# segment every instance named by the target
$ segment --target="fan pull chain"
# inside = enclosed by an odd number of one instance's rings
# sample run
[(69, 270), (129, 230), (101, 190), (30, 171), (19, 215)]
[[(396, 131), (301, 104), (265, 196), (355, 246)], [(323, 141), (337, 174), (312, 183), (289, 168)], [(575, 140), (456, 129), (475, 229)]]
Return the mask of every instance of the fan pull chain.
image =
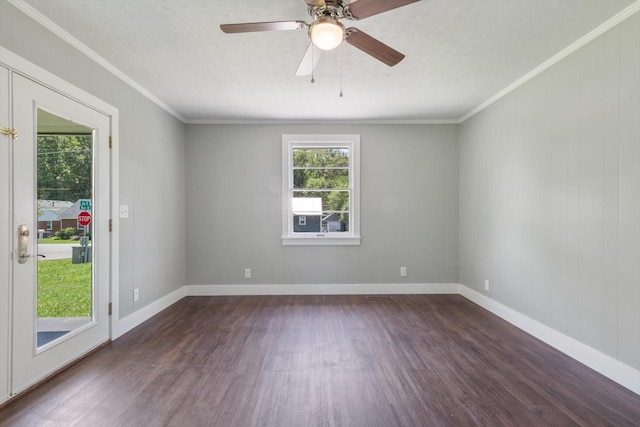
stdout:
[(340, 46), (339, 57), (339, 64), (340, 70), (339, 68), (340, 80), (340, 90), (339, 97), (343, 97), (343, 50), (342, 46), (344, 43)]
[(311, 69), (312, 67), (311, 74), (311, 83), (315, 83), (314, 74), (314, 52), (315, 48), (312, 42), (311, 47)]

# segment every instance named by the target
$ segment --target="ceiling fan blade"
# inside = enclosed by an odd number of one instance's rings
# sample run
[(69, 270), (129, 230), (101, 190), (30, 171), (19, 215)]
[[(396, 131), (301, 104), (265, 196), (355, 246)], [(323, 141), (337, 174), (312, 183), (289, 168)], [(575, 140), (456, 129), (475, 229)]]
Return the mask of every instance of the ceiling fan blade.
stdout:
[(325, 7), (326, 5), (325, 1), (323, 0), (305, 0), (305, 2), (308, 6), (313, 7)]
[(378, 14), (400, 7), (419, 1), (420, 0), (358, 0), (349, 4), (347, 8), (353, 18), (358, 19), (363, 19)]
[(233, 24), (221, 24), (220, 27), (223, 32), (228, 33), (242, 33), (249, 32), (270, 31), (297, 30), (307, 28), (307, 24), (303, 21), (276, 21), (272, 22), (241, 23)]
[(296, 76), (308, 76), (312, 74), (313, 70), (317, 64), (321, 55), (322, 50), (318, 48), (312, 43), (310, 43), (302, 59), (296, 72)]
[(346, 42), (390, 66), (394, 66), (404, 59), (405, 55), (363, 32), (353, 27), (346, 30)]

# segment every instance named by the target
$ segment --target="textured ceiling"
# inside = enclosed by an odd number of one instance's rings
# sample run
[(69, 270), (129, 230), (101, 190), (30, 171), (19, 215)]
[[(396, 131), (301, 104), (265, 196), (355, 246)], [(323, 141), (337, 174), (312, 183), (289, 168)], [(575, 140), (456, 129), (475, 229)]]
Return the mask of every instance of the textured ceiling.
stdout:
[[(457, 120), (630, 5), (635, 0), (425, 0), (356, 22), (345, 21), (407, 55), (401, 63), (391, 68), (345, 43), (338, 50), (323, 54), (316, 69), (314, 83), (307, 77), (296, 77), (295, 72), (308, 44), (306, 31), (295, 31), (225, 34), (218, 27), (222, 23), (286, 20), (310, 21), (304, 0), (23, 0), (29, 5), (113, 65), (188, 121), (349, 120)], [(340, 97), (340, 57), (342, 61), (342, 83), (344, 96)]]

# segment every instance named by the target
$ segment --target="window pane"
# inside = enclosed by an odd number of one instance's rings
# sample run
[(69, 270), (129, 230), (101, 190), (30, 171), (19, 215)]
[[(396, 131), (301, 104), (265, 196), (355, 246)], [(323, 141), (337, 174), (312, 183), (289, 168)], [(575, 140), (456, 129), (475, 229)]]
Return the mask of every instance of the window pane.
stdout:
[[(35, 320), (38, 348), (89, 324), (94, 317), (95, 292), (93, 280), (91, 223), (82, 226), (77, 221), (81, 213), (90, 214), (94, 189), (94, 142), (92, 129), (84, 127), (38, 109), (37, 162), (37, 196), (38, 238), (37, 253), (47, 255), (37, 258), (37, 316)], [(41, 133), (41, 126), (55, 124), (57, 134)], [(41, 230), (45, 220), (48, 233)], [(74, 129), (70, 134), (63, 131), (68, 127)]]
[(322, 222), (322, 231), (327, 233), (342, 232), (349, 232), (349, 213), (323, 213)]
[[(320, 214), (321, 211), (333, 211), (342, 212), (349, 211), (349, 191), (293, 191), (293, 212), (303, 214), (310, 212)], [(302, 207), (296, 212), (297, 206), (301, 206), (300, 203), (304, 203), (295, 199), (315, 199), (319, 202), (312, 208), (309, 208), (309, 203), (314, 203), (311, 201), (307, 201), (304, 210)]]
[(294, 188), (315, 189), (347, 189), (349, 186), (349, 173), (348, 169), (296, 169), (293, 171), (294, 183)]
[(331, 213), (325, 211), (320, 214), (310, 215), (303, 215), (293, 214), (293, 231), (296, 233), (340, 233), (349, 231), (349, 217), (348, 213)]
[(297, 148), (293, 149), (293, 167), (348, 167), (350, 154), (348, 148), (337, 148)]

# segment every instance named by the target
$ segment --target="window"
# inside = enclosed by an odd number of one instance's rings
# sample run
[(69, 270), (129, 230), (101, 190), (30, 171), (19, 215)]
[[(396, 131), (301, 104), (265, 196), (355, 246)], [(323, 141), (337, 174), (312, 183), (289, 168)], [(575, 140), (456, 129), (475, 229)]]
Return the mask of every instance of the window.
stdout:
[(360, 245), (359, 214), (359, 135), (283, 135), (282, 140), (283, 170), (283, 230), (282, 239), (283, 245)]
[(52, 221), (46, 221), (46, 227), (45, 227), (47, 231), (51, 231), (53, 228), (53, 226)]

